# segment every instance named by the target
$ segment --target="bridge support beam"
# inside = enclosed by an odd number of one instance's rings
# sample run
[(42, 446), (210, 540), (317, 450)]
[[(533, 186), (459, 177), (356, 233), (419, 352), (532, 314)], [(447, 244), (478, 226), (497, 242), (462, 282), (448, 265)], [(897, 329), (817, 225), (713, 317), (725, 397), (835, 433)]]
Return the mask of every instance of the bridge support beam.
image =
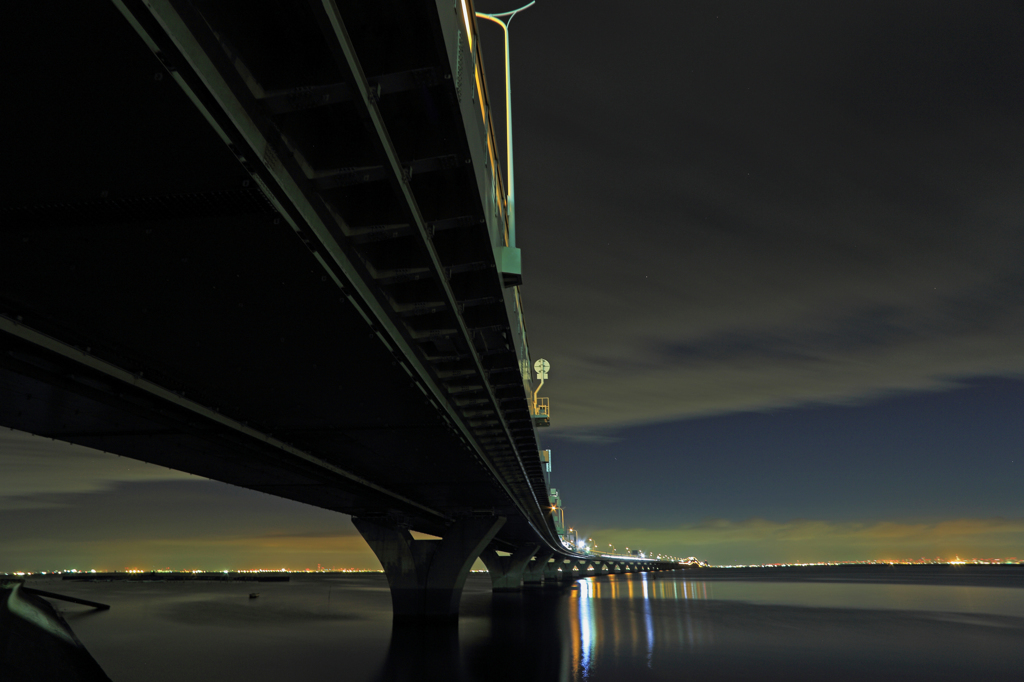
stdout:
[(524, 567), (523, 576), (523, 581), (524, 585), (539, 585), (543, 582), (550, 559), (554, 556), (553, 552), (545, 551), (537, 554), (534, 561)]
[(449, 527), (442, 540), (414, 540), (407, 529), (393, 527), (363, 518), (353, 518), (354, 525), (370, 546), (383, 566), (391, 591), (394, 619), (398, 621), (433, 620), (457, 621), (461, 594), (471, 566), (505, 523), (505, 517), (469, 517), (459, 520)]
[(572, 582), (582, 576), (579, 571), (573, 571), (573, 567), (576, 566), (576, 562), (572, 560), (556, 557), (556, 561), (548, 565), (548, 569), (545, 573), (545, 582), (559, 583)]
[(523, 582), (524, 570), (540, 546), (533, 544), (521, 547), (509, 556), (499, 556), (495, 550), (487, 548), (481, 552), (480, 558), (487, 567), (492, 583), (492, 590), (496, 592), (503, 591), (518, 591), (522, 586)]

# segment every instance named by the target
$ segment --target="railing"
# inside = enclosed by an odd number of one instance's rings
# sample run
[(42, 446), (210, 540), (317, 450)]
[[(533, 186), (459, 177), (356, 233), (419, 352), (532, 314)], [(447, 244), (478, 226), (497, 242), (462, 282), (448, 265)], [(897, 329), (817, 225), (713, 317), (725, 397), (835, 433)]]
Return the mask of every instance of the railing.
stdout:
[[(481, 115), (487, 131), (487, 144), (490, 163), (490, 171), (497, 217), (502, 227), (502, 245), (510, 247), (510, 229), (504, 178), (497, 160), (495, 141), (496, 137), (491, 114), (486, 77), (478, 34), (473, 0), (461, 0), (461, 10), (464, 14), (463, 19), (468, 30), (469, 44), (474, 66), (474, 74), (481, 110)], [(524, 382), (531, 383), (529, 369), (531, 362), (523, 305), (519, 288), (517, 285), (514, 289), (514, 312), (518, 326), (517, 330), (527, 368), (523, 375)]]
[(530, 379), (530, 365), (531, 367), (529, 348), (527, 337), (525, 317), (523, 309), (523, 305), (520, 293), (520, 289), (517, 285), (514, 289), (514, 311), (517, 319), (519, 336), (522, 344), (524, 357), (526, 361), (526, 370), (524, 374), (524, 381), (532, 383)]
[(545, 397), (538, 397), (534, 404), (534, 416), (550, 419), (550, 412), (549, 399)]
[(487, 131), (487, 145), (491, 171), (495, 205), (498, 212), (499, 222), (503, 225), (502, 244), (509, 247), (509, 221), (507, 207), (507, 193), (505, 189), (505, 181), (498, 163), (495, 142), (496, 138), (491, 113), (486, 79), (476, 22), (475, 9), (471, 0), (462, 0), (461, 9), (464, 15), (463, 19), (468, 31), (468, 41), (473, 62), (475, 83), (481, 111), (481, 115)]

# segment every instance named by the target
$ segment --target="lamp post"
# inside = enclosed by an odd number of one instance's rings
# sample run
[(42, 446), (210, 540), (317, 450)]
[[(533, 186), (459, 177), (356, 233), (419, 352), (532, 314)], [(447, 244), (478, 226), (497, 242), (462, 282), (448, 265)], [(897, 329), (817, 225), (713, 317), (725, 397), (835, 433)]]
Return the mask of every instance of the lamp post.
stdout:
[[(529, 3), (513, 11), (493, 14), (475, 12), (477, 17), (492, 21), (500, 25), (504, 32), (506, 103), (506, 125), (508, 192), (507, 198), (509, 221), (509, 247), (515, 247), (515, 201), (512, 144), (512, 132), (510, 88), (509, 34), (508, 30), (511, 20), (517, 13), (526, 9), (535, 4), (536, 0), (532, 0)], [(507, 20), (501, 19), (508, 16)]]
[(546, 359), (540, 358), (534, 364), (534, 368), (540, 381), (540, 383), (534, 391), (533, 396), (533, 415), (539, 415), (537, 404), (537, 395), (548, 375), (550, 364)]

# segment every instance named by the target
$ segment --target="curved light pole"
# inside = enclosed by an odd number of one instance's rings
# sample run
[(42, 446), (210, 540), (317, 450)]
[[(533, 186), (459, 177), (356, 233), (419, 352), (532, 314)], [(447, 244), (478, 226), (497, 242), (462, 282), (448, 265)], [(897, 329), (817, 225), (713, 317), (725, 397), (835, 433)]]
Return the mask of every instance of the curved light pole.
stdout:
[[(511, 21), (517, 13), (526, 9), (535, 4), (536, 0), (533, 0), (527, 4), (513, 11), (493, 14), (475, 12), (476, 17), (492, 21), (500, 25), (504, 31), (506, 103), (506, 123), (508, 194), (507, 198), (509, 221), (509, 247), (515, 247), (515, 202), (512, 145), (512, 126), (511, 117), (510, 86), (509, 35), (508, 28)], [(501, 17), (509, 17), (504, 22)]]

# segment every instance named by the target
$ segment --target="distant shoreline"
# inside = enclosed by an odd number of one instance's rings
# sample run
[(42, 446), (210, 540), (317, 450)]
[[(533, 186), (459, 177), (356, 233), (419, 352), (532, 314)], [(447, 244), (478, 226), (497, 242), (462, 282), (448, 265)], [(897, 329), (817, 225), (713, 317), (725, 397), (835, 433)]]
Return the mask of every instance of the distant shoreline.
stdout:
[(102, 582), (119, 581), (142, 582), (191, 581), (244, 582), (289, 582), (291, 577), (289, 573), (208, 572), (190, 572), (150, 572), (142, 573), (136, 572), (84, 573), (62, 574), (62, 579), (67, 581), (88, 582)]
[(858, 565), (847, 564), (830, 566), (732, 567), (693, 568), (686, 571), (685, 579), (707, 581), (803, 582), (867, 583), (894, 584), (919, 584), (953, 586), (972, 586), (1024, 588), (1024, 564), (970, 564), (960, 565), (938, 564), (880, 564)]
[[(799, 565), (727, 567), (680, 567), (679, 571), (652, 574), (656, 579), (673, 578), (689, 581), (703, 581), (840, 583), (907, 584), (946, 586), (968, 586), (1024, 588), (1024, 564), (934, 564), (878, 563), (873, 564)], [(0, 574), (0, 579), (17, 580), (46, 578), (80, 582), (289, 582), (293, 576), (346, 576), (384, 573), (380, 570), (350, 571), (166, 571), (66, 572)]]

